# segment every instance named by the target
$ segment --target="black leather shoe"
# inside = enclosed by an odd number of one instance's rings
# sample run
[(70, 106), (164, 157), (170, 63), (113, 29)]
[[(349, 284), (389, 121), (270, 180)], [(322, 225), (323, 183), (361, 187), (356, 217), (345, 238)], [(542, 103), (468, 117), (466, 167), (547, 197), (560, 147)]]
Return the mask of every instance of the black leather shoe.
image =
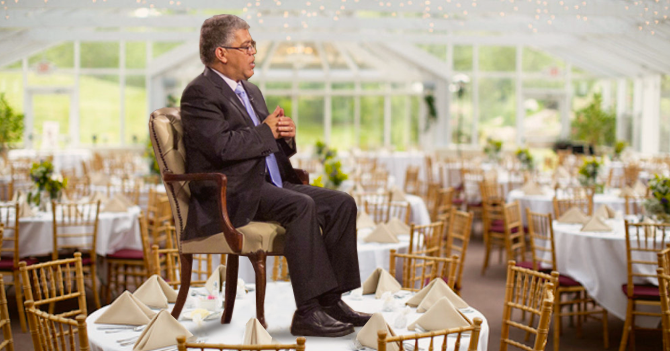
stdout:
[(364, 326), (371, 317), (373, 315), (369, 314), (355, 311), (348, 305), (343, 301), (339, 300), (334, 306), (323, 307), (324, 311), (330, 316), (339, 321), (352, 324), (356, 327)]
[(294, 314), (290, 332), (295, 336), (307, 336), (330, 337), (341, 337), (355, 332), (353, 324), (341, 322), (333, 318), (324, 312), (321, 308), (318, 308), (304, 315), (297, 312)]

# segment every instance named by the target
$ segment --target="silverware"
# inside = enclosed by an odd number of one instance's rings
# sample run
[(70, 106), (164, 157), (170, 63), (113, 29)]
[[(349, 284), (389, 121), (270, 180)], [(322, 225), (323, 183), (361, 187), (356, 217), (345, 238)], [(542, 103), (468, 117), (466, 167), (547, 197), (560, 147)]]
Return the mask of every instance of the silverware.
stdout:
[(139, 326), (133, 326), (116, 329), (107, 328), (105, 331), (105, 333), (113, 333), (129, 331), (135, 331), (133, 332), (141, 331), (145, 329), (147, 325), (141, 325)]

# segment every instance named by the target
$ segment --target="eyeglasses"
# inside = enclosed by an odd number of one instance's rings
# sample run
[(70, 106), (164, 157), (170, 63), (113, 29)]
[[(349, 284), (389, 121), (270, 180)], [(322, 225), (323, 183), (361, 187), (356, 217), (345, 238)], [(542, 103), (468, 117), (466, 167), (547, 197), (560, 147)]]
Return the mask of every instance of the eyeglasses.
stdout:
[(235, 49), (239, 50), (246, 51), (247, 54), (251, 54), (256, 51), (256, 43), (255, 41), (251, 41), (250, 45), (237, 47), (233, 47), (221, 46), (222, 48), (231, 49)]

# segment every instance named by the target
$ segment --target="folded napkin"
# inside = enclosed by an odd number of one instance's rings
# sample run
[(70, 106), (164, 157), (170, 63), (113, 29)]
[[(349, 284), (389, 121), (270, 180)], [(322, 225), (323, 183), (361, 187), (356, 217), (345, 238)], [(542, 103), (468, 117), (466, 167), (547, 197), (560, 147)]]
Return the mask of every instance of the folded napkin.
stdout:
[(580, 209), (576, 207), (572, 207), (556, 220), (560, 223), (575, 224), (583, 224), (587, 222), (588, 218)]
[(555, 172), (555, 176), (558, 178), (570, 178), (571, 176), (569, 172), (562, 166), (558, 166)]
[(533, 181), (530, 181), (523, 185), (521, 189), (524, 194), (527, 195), (543, 195), (544, 193), (542, 187), (537, 184), (537, 183)]
[(95, 202), (99, 200), (102, 203), (100, 204), (107, 202), (108, 200), (108, 199), (103, 193), (95, 191), (91, 196), (89, 200), (91, 202)]
[(376, 225), (374, 221), (365, 210), (364, 210), (360, 212), (356, 221), (356, 228), (359, 229), (368, 228), (372, 228), (376, 226)]
[(356, 193), (364, 193), (365, 191), (365, 190), (360, 183), (357, 182), (354, 186), (353, 191)]
[(612, 228), (607, 225), (600, 216), (592, 216), (590, 220), (585, 223), (584, 225), (581, 229), (582, 232), (611, 232)]
[(120, 202), (124, 203), (127, 207), (130, 207), (135, 206), (135, 202), (134, 204), (128, 197), (127, 198), (124, 194), (118, 193), (114, 195), (114, 198), (117, 198)]
[(267, 345), (273, 343), (272, 337), (256, 318), (252, 318), (247, 322), (245, 331), (243, 345)]
[(390, 243), (398, 243), (399, 241), (395, 235), (390, 231), (386, 224), (380, 223), (372, 232), (363, 239), (366, 242)]
[(194, 335), (183, 326), (166, 310), (162, 310), (151, 320), (146, 328), (140, 335), (132, 350), (135, 351), (148, 351), (166, 347), (176, 345), (176, 336), (184, 335), (188, 338), (190, 338)]
[(110, 182), (110, 180), (109, 176), (102, 173), (91, 173), (89, 176), (90, 183), (93, 185), (102, 186), (107, 186)]
[(154, 308), (164, 309), (168, 307), (168, 303), (172, 303), (176, 302), (177, 296), (177, 292), (164, 281), (163, 278), (157, 275), (153, 275), (132, 294), (138, 299), (148, 306)]
[(210, 276), (207, 280), (205, 286), (208, 292), (213, 295), (217, 295), (221, 292), (222, 286), (226, 276), (226, 265), (219, 265)]
[(416, 312), (421, 313), (427, 311), (442, 297), (447, 297), (452, 304), (458, 309), (468, 308), (470, 306), (460, 297), (446, 284), (442, 278), (436, 278), (421, 290), (414, 296), (406, 302), (406, 306), (418, 307)]
[(120, 295), (94, 323), (97, 324), (112, 324), (135, 325), (144, 325), (149, 323), (156, 314), (137, 298), (132, 295), (129, 291), (125, 291), (122, 295)]
[(19, 217), (21, 218), (30, 217), (34, 217), (36, 214), (31, 208), (27, 201), (27, 196), (24, 194), (19, 194), (18, 196), (19, 208)]
[[(359, 332), (356, 339), (361, 345), (376, 350), (378, 346), (378, 330), (386, 330), (388, 336), (395, 336), (394, 332), (384, 319), (381, 313), (374, 313), (372, 316)], [(399, 347), (398, 343), (387, 344), (387, 351), (398, 351)]]
[(405, 194), (402, 189), (401, 189), (396, 186), (393, 186), (391, 190), (391, 201), (408, 201)]
[(410, 227), (406, 223), (399, 219), (395, 217), (392, 217), (386, 224), (386, 226), (391, 233), (395, 236), (400, 235), (406, 235), (410, 234)]
[(447, 297), (442, 297), (424, 314), (413, 323), (408, 326), (408, 330), (414, 331), (417, 325), (427, 331), (433, 331), (453, 328), (466, 327), (472, 323), (451, 303)]
[(375, 298), (378, 299), (382, 296), (383, 293), (388, 291), (394, 293), (401, 290), (402, 286), (389, 272), (381, 268), (377, 268), (365, 281), (362, 286), (363, 290), (363, 295), (375, 293)]
[(633, 197), (637, 196), (637, 194), (635, 190), (631, 187), (627, 186), (624, 186), (621, 190), (619, 194), (620, 197), (624, 197), (628, 196), (629, 197)]
[(640, 180), (637, 180), (633, 187), (633, 188), (635, 192), (638, 196), (646, 196), (647, 190), (647, 186), (643, 184)]
[(104, 212), (127, 212), (130, 206), (122, 199), (122, 195), (118, 194), (105, 202), (102, 206)]
[(617, 217), (616, 216), (616, 212), (609, 206), (605, 204), (603, 204), (594, 212), (594, 216), (599, 216), (606, 219), (613, 218)]

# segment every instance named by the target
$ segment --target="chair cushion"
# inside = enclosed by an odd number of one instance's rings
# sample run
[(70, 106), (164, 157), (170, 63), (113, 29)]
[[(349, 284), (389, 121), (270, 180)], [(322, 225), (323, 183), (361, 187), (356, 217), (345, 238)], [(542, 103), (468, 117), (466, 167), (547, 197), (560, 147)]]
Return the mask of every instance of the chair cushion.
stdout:
[[(494, 222), (497, 222), (494, 220), (489, 228), (489, 231), (499, 233), (503, 233), (505, 232), (505, 228), (503, 224), (502, 223), (498, 224)], [(517, 233), (518, 231), (518, 227), (514, 227), (511, 231), (513, 233)]]
[(120, 259), (139, 260), (143, 260), (144, 256), (144, 254), (142, 250), (125, 249), (122, 249), (106, 256), (109, 259)]
[[(10, 257), (6, 258), (0, 259), (0, 271), (10, 271), (17, 270), (20, 268), (18, 267), (14, 267), (14, 263), (13, 258)], [(38, 263), (38, 260), (33, 258), (26, 258), (19, 260), (25, 262), (26, 262), (27, 265), (32, 265)]]
[(452, 203), (458, 205), (462, 205), (464, 202), (464, 200), (459, 198), (456, 198), (452, 200)]
[(88, 266), (92, 265), (92, 259), (89, 257), (82, 257), (82, 266)]
[[(243, 246), (240, 254), (247, 254), (261, 250), (275, 254), (282, 254), (284, 250), (285, 233), (285, 229), (277, 223), (269, 222), (251, 222), (243, 227), (235, 228), (243, 234)], [(211, 253), (216, 254), (220, 253), (224, 254), (234, 253), (230, 248), (222, 232), (208, 237), (181, 241), (181, 253)]]
[(570, 287), (581, 286), (581, 284), (569, 276), (562, 274), (559, 277), (559, 286)]
[[(649, 284), (635, 284), (633, 288), (633, 294), (632, 298), (636, 299), (645, 300), (660, 300), (660, 294), (658, 286), (653, 285)], [(625, 295), (627, 295), (628, 284), (622, 284), (622, 290)]]

